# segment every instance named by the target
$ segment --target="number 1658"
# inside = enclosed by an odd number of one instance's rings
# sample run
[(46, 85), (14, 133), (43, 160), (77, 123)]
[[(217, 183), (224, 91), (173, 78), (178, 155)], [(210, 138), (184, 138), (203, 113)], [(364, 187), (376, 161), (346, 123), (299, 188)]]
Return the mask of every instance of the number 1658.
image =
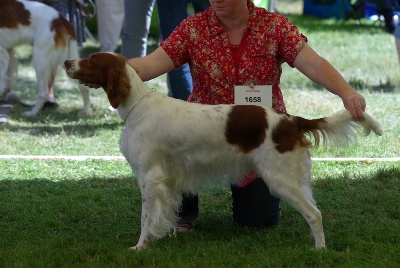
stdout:
[(245, 97), (245, 101), (248, 102), (261, 102), (261, 97)]

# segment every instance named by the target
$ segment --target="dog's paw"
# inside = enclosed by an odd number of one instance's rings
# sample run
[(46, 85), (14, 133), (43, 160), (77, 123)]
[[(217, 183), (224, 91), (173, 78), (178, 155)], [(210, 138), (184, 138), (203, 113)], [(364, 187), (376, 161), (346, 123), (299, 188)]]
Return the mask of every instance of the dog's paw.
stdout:
[(141, 250), (145, 248), (145, 245), (140, 245), (142, 246), (137, 245), (135, 246), (133, 246), (129, 248), (129, 250), (136, 251), (137, 251)]
[(92, 115), (92, 110), (89, 108), (82, 108), (78, 113), (79, 115), (84, 116), (88, 116)]
[(319, 245), (314, 248), (317, 250), (327, 250), (327, 247), (324, 245)]
[(147, 247), (149, 240), (143, 239), (145, 240), (139, 240), (137, 244), (135, 245), (137, 246), (133, 246), (129, 248), (129, 250), (133, 250), (136, 251), (141, 250)]

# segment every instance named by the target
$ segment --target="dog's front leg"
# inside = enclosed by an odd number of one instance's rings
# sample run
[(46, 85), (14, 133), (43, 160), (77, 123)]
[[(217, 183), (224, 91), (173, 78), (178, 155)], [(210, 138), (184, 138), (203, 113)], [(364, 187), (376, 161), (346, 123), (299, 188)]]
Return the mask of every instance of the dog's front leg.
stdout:
[[(55, 76), (58, 70), (58, 66), (43, 60), (43, 58), (46, 54), (43, 55), (39, 54), (34, 57), (34, 65), (36, 73), (38, 90), (38, 95), (34, 107), (29, 111), (24, 112), (23, 115), (27, 117), (33, 117), (37, 115), (44, 105), (47, 100), (49, 96), (49, 89), (54, 86)], [(49, 57), (54, 56), (50, 52), (47, 56)], [(35, 50), (37, 54), (38, 52), (34, 47), (34, 56), (35, 54)]]
[(135, 246), (128, 248), (131, 250), (137, 250), (144, 249), (151, 240), (151, 236), (149, 230), (149, 222), (148, 211), (146, 202), (142, 200), (142, 204), (141, 223), (141, 232), (140, 237), (138, 242)]
[(162, 168), (158, 165), (155, 165), (146, 172), (144, 177), (138, 176), (138, 179), (141, 192), (142, 200), (141, 227), (141, 234), (138, 242), (136, 246), (129, 248), (135, 250), (143, 249), (152, 241), (154, 241), (168, 234), (176, 224), (177, 218), (176, 213), (178, 210), (181, 199), (181, 193), (171, 190), (168, 186), (168, 176), (164, 173)]
[(48, 96), (48, 92), (42, 91), (40, 91), (35, 103), (34, 108), (33, 106), (32, 110), (24, 112), (23, 115), (23, 116), (28, 117), (33, 117), (37, 115), (44, 105), (47, 100)]
[(141, 232), (139, 240), (136, 245), (129, 248), (131, 250), (137, 250), (144, 249), (151, 240), (153, 240), (151, 237), (150, 231), (149, 229), (151, 225), (151, 217), (149, 217), (150, 212), (151, 214), (151, 208), (148, 206), (151, 206), (151, 201), (148, 192), (150, 186), (147, 183), (147, 186), (144, 180), (137, 179), (139, 180), (139, 185), (141, 193), (142, 200), (141, 221)]

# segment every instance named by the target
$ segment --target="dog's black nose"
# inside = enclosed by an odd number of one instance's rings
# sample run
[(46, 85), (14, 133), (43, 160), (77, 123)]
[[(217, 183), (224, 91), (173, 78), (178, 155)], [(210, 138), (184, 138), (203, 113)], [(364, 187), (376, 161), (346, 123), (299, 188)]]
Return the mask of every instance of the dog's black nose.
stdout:
[(65, 68), (68, 69), (72, 66), (72, 60), (65, 60), (64, 63)]

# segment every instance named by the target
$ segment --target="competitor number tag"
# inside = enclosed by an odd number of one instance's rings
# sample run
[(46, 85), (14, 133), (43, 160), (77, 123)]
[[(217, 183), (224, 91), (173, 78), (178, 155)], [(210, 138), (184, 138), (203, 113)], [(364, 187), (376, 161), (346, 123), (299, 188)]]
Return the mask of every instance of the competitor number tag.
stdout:
[(234, 86), (234, 104), (239, 105), (260, 105), (272, 108), (272, 85), (255, 85), (253, 86)]

